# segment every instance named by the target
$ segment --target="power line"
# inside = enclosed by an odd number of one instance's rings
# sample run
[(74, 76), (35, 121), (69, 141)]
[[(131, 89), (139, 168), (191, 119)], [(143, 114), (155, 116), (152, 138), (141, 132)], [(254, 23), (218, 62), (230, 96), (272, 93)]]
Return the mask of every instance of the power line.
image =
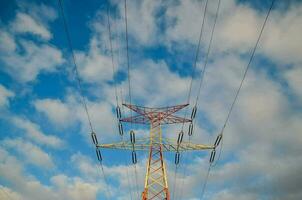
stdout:
[[(218, 2), (215, 14), (214, 21), (211, 32), (209, 44), (207, 49), (206, 56), (204, 62), (203, 68), (201, 72), (200, 79), (197, 96), (195, 102), (195, 106), (193, 107), (197, 108), (199, 98), (201, 89), (203, 82), (205, 73), (207, 68), (209, 57), (211, 50), (213, 39), (217, 22), (218, 17), (220, 9), (221, 1), (222, 0), (218, 0)], [(183, 176), (182, 185), (180, 189), (180, 198), (182, 198), (183, 194), (183, 188), (182, 190), (184, 183), (184, 179), (186, 175), (186, 171), (184, 168), (183, 172)], [(193, 123), (193, 128), (196, 122), (194, 120)], [(191, 141), (191, 136), (189, 136), (189, 141)], [(205, 11), (206, 12), (207, 5), (207, 1)], [(191, 131), (194, 132), (194, 129)], [(206, 15), (206, 13), (203, 14)]]
[(274, 4), (275, 0), (272, 0), (272, 2), (269, 9), (263, 24), (259, 35), (257, 39), (257, 41), (252, 51), (252, 53), (247, 66), (246, 67), (243, 77), (240, 83), (240, 85), (237, 91), (234, 99), (232, 103), (226, 119), (221, 132), (223, 132), (229, 119), (234, 106), (238, 98), (238, 96), (240, 92), (243, 85), (243, 83), (246, 77), (248, 71), (250, 67), (251, 63), (253, 59), (257, 48), (261, 37), (265, 26), (271, 11)]
[[(116, 74), (116, 70), (114, 62), (114, 58), (112, 42), (112, 34), (111, 30), (110, 15), (110, 8), (108, 3), (107, 8), (107, 20), (108, 30), (110, 51), (112, 64), (112, 68), (114, 84), (115, 97), (116, 103), (116, 109), (120, 108), (119, 107), (119, 101), (117, 89), (116, 82), (114, 79), (114, 75)], [(129, 175), (128, 168), (126, 167), (126, 172), (128, 184), (130, 185)], [(132, 194), (132, 190), (130, 187), (130, 194), (131, 200), (133, 199)], [(124, 143), (124, 139), (123, 135), (121, 135), (123, 143)], [(125, 160), (125, 163), (127, 167), (127, 164)]]
[(76, 76), (75, 77), (77, 81), (78, 84), (77, 85), (80, 92), (81, 97), (81, 101), (85, 110), (91, 131), (92, 132), (94, 131), (88, 109), (85, 97), (84, 96), (82, 85), (82, 82), (79, 74), (75, 56), (74, 53), (70, 35), (64, 12), (63, 6), (62, 4), (62, 0), (58, 0), (60, 8), (64, 26), (64, 28), (66, 35), (67, 40), (70, 52), (71, 52), (73, 64), (74, 66), (74, 72)]
[(107, 7), (107, 22), (108, 26), (109, 42), (110, 50), (112, 66), (113, 78), (114, 84), (115, 98), (116, 102), (116, 106), (119, 106), (119, 102), (117, 90), (116, 82), (114, 78), (114, 76), (116, 72), (114, 61), (114, 56), (113, 52), (112, 39), (111, 27), (110, 18), (110, 12), (109, 14), (110, 10), (109, 5)]
[(202, 187), (201, 194), (201, 200), (203, 198), (206, 188), (209, 176), (211, 169), (211, 165), (210, 163), (208, 169), (206, 173), (206, 177), (204, 183)]
[(191, 77), (189, 91), (187, 99), (187, 103), (191, 102), (190, 101), (192, 89), (193, 81), (193, 77), (195, 73), (197, 65), (198, 59), (198, 57), (200, 53), (200, 47), (202, 39), (204, 26), (205, 22), (206, 16), (208, 5), (208, 0), (206, 0), (205, 6), (204, 9), (202, 22), (200, 31), (198, 43), (195, 55), (195, 58), (192, 72)]
[[(125, 22), (125, 31), (126, 43), (126, 47), (127, 65), (128, 83), (129, 101), (130, 105), (132, 105), (131, 87), (131, 76), (130, 71), (129, 54), (129, 49), (128, 32), (128, 25), (127, 8), (127, 0), (124, 0), (124, 4)], [(140, 197), (140, 196), (138, 192), (139, 191), (138, 186), (138, 178), (136, 164), (135, 162), (134, 165), (135, 179), (137, 190), (138, 200)], [(132, 115), (132, 110), (130, 110), (130, 115), (132, 119), (133, 113)], [(133, 128), (133, 124), (131, 121), (131, 129)]]
[(175, 165), (174, 172), (174, 179), (173, 188), (173, 192), (171, 196), (173, 200), (174, 198), (176, 187), (177, 177), (178, 165)]
[[(86, 101), (83, 90), (82, 83), (78, 70), (76, 59), (74, 52), (72, 43), (69, 30), (68, 27), (64, 12), (62, 0), (58, 0), (59, 5), (63, 22), (65, 32), (68, 44), (69, 49), (72, 56), (72, 61), (73, 61), (75, 77), (77, 81), (77, 85), (81, 96), (81, 102), (85, 110), (85, 111), (91, 132), (91, 134), (94, 134), (94, 130), (92, 124), (91, 119)], [(102, 162), (99, 162), (99, 163), (101, 167), (101, 171), (104, 178), (104, 181), (106, 185), (108, 194), (110, 194), (110, 192), (106, 176), (104, 171)], [(106, 198), (107, 200), (107, 195)]]
[[(222, 136), (223, 139), (224, 130), (228, 122), (233, 109), (235, 104), (237, 100), (242, 87), (248, 71), (250, 67), (252, 62), (257, 48), (259, 43), (265, 27), (272, 9), (275, 2), (275, 0), (272, 0), (271, 4), (268, 11), (264, 21), (263, 23), (259, 34), (255, 45), (253, 49), (249, 60), (244, 72), (244, 74), (239, 86), (236, 92), (235, 97), (231, 105), (225, 121), (223, 125), (220, 133)], [(202, 199), (205, 192), (206, 186), (208, 181), (209, 175), (211, 169), (214, 165), (213, 165), (210, 163), (207, 175), (204, 183), (202, 188), (201, 199)], [(221, 145), (220, 151), (218, 159), (215, 164), (216, 165), (220, 157), (222, 150), (223, 147)]]
[(197, 97), (196, 98), (195, 105), (199, 104), (198, 103), (199, 98), (201, 90), (202, 84), (203, 84), (204, 76), (205, 73), (207, 68), (209, 56), (211, 50), (213, 38), (217, 21), (220, 8), (221, 0), (218, 0), (218, 3), (214, 20), (214, 22), (211, 33), (209, 45), (207, 51), (203, 68), (201, 75), (200, 80), (198, 91)]
[[(195, 56), (192, 73), (191, 72), (191, 77), (187, 99), (187, 104), (191, 103), (190, 102), (191, 95), (193, 82), (193, 77), (195, 73), (197, 65), (198, 59), (198, 57), (200, 53), (200, 47), (202, 39), (204, 26), (206, 17), (207, 10), (208, 4), (208, 0), (206, 0), (205, 6), (204, 7), (204, 11), (202, 16), (201, 25), (198, 42), (197, 48), (196, 49)], [(174, 176), (173, 190), (172, 199), (174, 199), (175, 189), (176, 191), (177, 175), (178, 165), (175, 165), (174, 174), (175, 178)], [(186, 108), (184, 118), (186, 118), (188, 113), (188, 108)], [(183, 131), (184, 127), (184, 121), (182, 124), (181, 131)]]
[(128, 24), (127, 20), (128, 22), (127, 15), (127, 0), (124, 0), (124, 4), (125, 20), (125, 30), (126, 44), (126, 48), (127, 64), (128, 81), (129, 103), (130, 101), (130, 105), (132, 100), (131, 95), (131, 78), (130, 80), (131, 76), (130, 72), (129, 55), (129, 50), (128, 33)]

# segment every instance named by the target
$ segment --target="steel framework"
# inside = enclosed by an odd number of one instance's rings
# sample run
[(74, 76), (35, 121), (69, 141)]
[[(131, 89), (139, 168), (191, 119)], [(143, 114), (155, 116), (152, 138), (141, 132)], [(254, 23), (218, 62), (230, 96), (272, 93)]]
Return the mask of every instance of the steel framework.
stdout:
[(101, 148), (118, 149), (134, 151), (134, 150), (145, 151), (149, 151), (149, 157), (148, 159), (145, 180), (144, 189), (142, 193), (142, 200), (170, 200), (170, 196), (168, 184), (167, 175), (163, 154), (163, 152), (176, 152), (204, 150), (211, 150), (215, 149), (215, 145), (194, 144), (190, 142), (182, 142), (176, 141), (162, 137), (161, 125), (168, 124), (184, 123), (191, 122), (191, 119), (183, 118), (173, 115), (176, 112), (189, 105), (187, 104), (167, 107), (155, 108), (151, 108), (128, 104), (122, 104), (126, 107), (137, 113), (137, 115), (131, 117), (121, 118), (119, 122), (128, 122), (142, 124), (150, 124), (150, 136), (147, 138), (137, 139), (134, 143), (133, 141), (121, 142), (110, 144), (98, 144), (97, 147)]

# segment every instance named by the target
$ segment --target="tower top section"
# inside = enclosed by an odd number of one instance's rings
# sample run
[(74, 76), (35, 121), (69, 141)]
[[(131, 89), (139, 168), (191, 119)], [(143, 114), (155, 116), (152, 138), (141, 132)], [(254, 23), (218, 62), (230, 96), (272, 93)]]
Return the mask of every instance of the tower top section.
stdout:
[(136, 115), (120, 119), (120, 121), (125, 122), (135, 123), (142, 124), (149, 124), (160, 123), (161, 125), (166, 124), (171, 124), (182, 123), (191, 122), (191, 119), (188, 119), (180, 117), (173, 115), (175, 113), (185, 107), (189, 105), (190, 104), (185, 104), (173, 106), (154, 108), (140, 106), (129, 104), (124, 104), (122, 105), (130, 109), (136, 113)]

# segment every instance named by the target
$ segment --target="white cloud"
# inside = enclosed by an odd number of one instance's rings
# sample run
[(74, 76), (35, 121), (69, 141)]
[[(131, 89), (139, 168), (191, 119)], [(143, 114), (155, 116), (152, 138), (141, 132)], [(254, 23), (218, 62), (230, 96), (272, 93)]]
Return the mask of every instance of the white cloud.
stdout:
[(167, 23), (167, 29), (165, 33), (166, 40), (170, 42), (172, 41), (196, 43), (199, 36), (199, 27), (201, 23), (201, 19), (203, 8), (206, 3), (194, 0), (192, 1), (181, 1), (178, 3), (172, 3), (167, 6), (166, 16), (165, 14), (166, 19), (165, 20), (171, 23)]
[(99, 48), (95, 47), (91, 47), (91, 48), (87, 54), (86, 54), (82, 52), (78, 52), (76, 55), (78, 62), (80, 76), (87, 82), (90, 83), (102, 83), (106, 81), (112, 80), (113, 76), (112, 69), (111, 58), (103, 53)]
[[(131, 76), (132, 91), (135, 100), (142, 101), (148, 105), (155, 106), (159, 106), (165, 103), (169, 102), (170, 106), (172, 103), (180, 103), (184, 102), (184, 95), (186, 95), (189, 83), (190, 78), (182, 78), (176, 73), (171, 71), (167, 65), (164, 61), (158, 61), (156, 62), (152, 60), (146, 60), (138, 64), (143, 67), (133, 69)], [(127, 92), (127, 90), (123, 90)]]
[[(251, 49), (255, 43), (259, 34), (261, 26), (264, 21), (267, 9), (257, 10), (247, 2), (244, 3), (233, 1), (222, 1), (214, 37), (212, 55), (219, 52), (230, 53), (234, 52), (243, 54), (250, 53)], [(298, 3), (290, 3), (288, 9), (282, 9), (275, 6), (266, 25), (260, 44), (259, 51), (276, 63), (279, 66), (284, 64), (301, 63), (301, 57), (299, 53), (302, 51), (301, 46), (302, 41), (299, 34), (302, 30), (301, 22), (302, 18), (302, 5)], [(201, 2), (192, 0), (190, 1), (182, 1), (178, 4), (172, 3), (169, 4), (165, 17), (167, 24), (167, 29), (164, 33), (165, 42), (168, 47), (174, 42), (180, 43), (182, 47), (190, 44), (197, 45), (199, 31), (200, 31), (202, 9), (205, 1)], [(210, 33), (217, 4), (217, 1), (211, 1), (209, 3), (204, 32), (204, 39), (202, 42), (202, 50), (208, 45)]]
[(4, 55), (0, 56), (1, 60), (7, 65), (2, 69), (9, 73), (13, 77), (22, 82), (34, 81), (40, 73), (52, 72), (56, 71), (56, 68), (64, 62), (61, 51), (60, 51), (55, 47), (43, 44), (39, 45), (29, 41), (21, 40), (19, 42), (24, 49), (24, 53), (14, 52), (4, 56)]
[(40, 127), (36, 124), (26, 119), (19, 117), (13, 117), (11, 120), (15, 126), (25, 131), (27, 137), (33, 140), (37, 143), (55, 148), (57, 148), (62, 147), (63, 143), (63, 141), (59, 138), (55, 136), (51, 135), (47, 135), (41, 131)]
[(216, 200), (229, 200), (233, 199), (244, 200), (251, 200), (258, 199), (256, 198), (258, 197), (253, 194), (247, 194), (249, 193), (243, 194), (235, 194), (227, 190), (224, 190), (214, 195), (215, 196), (211, 199)]
[(93, 164), (91, 159), (89, 157), (85, 156), (79, 152), (77, 153), (72, 155), (71, 157), (71, 161), (76, 167), (83, 176), (90, 180), (96, 178), (94, 177), (98, 177), (97, 163), (96, 162)]
[[(301, 22), (299, 23), (302, 19), (302, 8), (301, 4), (292, 3), (286, 11), (277, 8), (271, 13), (261, 40), (259, 51), (280, 65), (279, 63), (284, 64), (301, 63), (301, 58), (298, 52), (302, 51), (300, 43), (302, 42), (299, 34), (302, 30)], [(256, 10), (247, 4), (242, 4), (240, 5), (232, 3), (227, 6), (225, 2), (225, 7), (228, 8), (228, 12), (223, 12), (219, 19), (219, 23), (217, 27), (215, 38), (216, 42), (215, 49), (221, 51), (233, 51), (241, 53), (249, 53), (255, 43), (261, 27), (264, 21), (267, 9), (262, 12)]]
[(13, 191), (9, 188), (5, 187), (1, 185), (0, 184), (0, 189), (2, 192), (2, 194), (0, 196), (2, 200), (21, 200), (21, 196), (17, 193)]
[(302, 69), (301, 67), (298, 67), (291, 69), (287, 71), (286, 70), (285, 77), (288, 83), (290, 88), (292, 89), (294, 94), (297, 95), (302, 101), (302, 87), (301, 89), (302, 81)]
[(261, 46), (264, 54), (276, 61), (278, 67), (281, 64), (297, 64), (301, 65), (302, 61), (300, 54), (302, 50), (302, 45), (301, 47), (302, 40), (299, 33), (302, 33), (302, 26), (300, 22), (302, 19), (302, 7), (301, 3), (292, 3), (289, 8), (289, 9), (283, 12), (277, 10), (273, 12), (270, 18), (269, 23), (266, 28), (265, 35), (264, 33)]
[(52, 34), (50, 33), (48, 29), (38, 22), (29, 15), (25, 13), (17, 13), (15, 21), (12, 24), (12, 30), (17, 33), (30, 33), (38, 36), (42, 38), (43, 39), (48, 40), (52, 38)]
[(44, 99), (42, 100), (36, 100), (34, 103), (35, 108), (40, 112), (44, 113), (54, 124), (64, 127), (68, 126), (72, 122), (71, 118), (72, 118), (71, 110), (69, 109), (72, 109), (59, 100), (51, 99)]
[(253, 9), (245, 5), (233, 5), (231, 12), (225, 13), (219, 17), (220, 22), (217, 27), (215, 38), (216, 42), (216, 48), (222, 51), (226, 51), (230, 50), (239, 52), (240, 53), (249, 52), (249, 51), (255, 43), (260, 30), (258, 29), (261, 27), (264, 16), (261, 15)]
[(49, 6), (39, 3), (41, 4), (36, 4), (28, 2), (19, 2), (17, 3), (19, 8), (15, 18), (10, 24), (10, 28), (13, 33), (22, 35), (23, 34), (31, 34), (38, 37), (39, 38), (45, 40), (49, 40), (53, 37), (51, 32), (48, 28), (49, 23), (54, 21), (57, 17), (57, 13), (55, 9)]
[[(148, 45), (152, 44), (157, 43), (157, 37), (156, 39), (158, 28), (156, 22), (159, 7), (160, 9), (160, 5), (164, 2), (160, 1), (145, 0), (143, 1), (129, 1), (127, 7), (128, 21), (129, 35), (131, 35), (136, 38), (134, 39), (137, 41), (141, 44), (144, 45)], [(124, 16), (124, 5), (120, 3), (119, 6), (119, 10), (121, 14), (121, 16)]]
[[(301, 63), (301, 58), (298, 52), (302, 51), (300, 43), (302, 42), (299, 34), (302, 30), (301, 22), (299, 23), (302, 19), (302, 8), (301, 4), (292, 3), (287, 10), (276, 9), (272, 11), (264, 31), (260, 44), (259, 51), (276, 62), (278, 66), (286, 64)], [(260, 28), (264, 21), (267, 9), (262, 12), (256, 10), (247, 4), (236, 5), (234, 3), (229, 6), (225, 6), (229, 9), (228, 13), (224, 12), (221, 16), (215, 38), (216, 42), (216, 50), (223, 51), (234, 51), (242, 53), (248, 53), (255, 43), (260, 31)]]
[(18, 2), (18, 6), (21, 12), (29, 14), (29, 15), (37, 21), (41, 22), (43, 24), (47, 24), (57, 19), (58, 18), (58, 14), (56, 9), (53, 7), (46, 5), (42, 3), (37, 3), (39, 4), (28, 2)]
[(11, 189), (15, 192), (21, 195), (22, 195), (22, 199), (26, 200), (35, 199), (39, 199), (43, 195), (44, 200), (49, 200), (54, 198), (57, 196), (51, 192), (47, 186), (44, 186), (31, 175), (29, 176), (25, 173), (25, 169), (23, 163), (16, 159), (16, 157), (12, 156), (9, 152), (1, 147), (0, 148), (0, 171), (1, 179), (7, 181), (7, 183), (11, 185)]
[[(105, 189), (103, 181), (95, 177), (96, 179), (90, 182), (82, 178), (75, 176), (70, 177), (64, 174), (60, 174), (54, 175), (49, 178), (50, 182), (49, 184), (44, 184), (36, 179), (33, 174), (27, 174), (25, 167), (22, 162), (17, 159), (13, 156), (6, 150), (0, 146), (0, 177), (8, 183), (10, 183), (11, 189), (4, 189), (9, 192), (11, 198), (13, 198), (17, 200), (19, 196), (22, 196), (22, 200), (41, 199), (42, 195), (44, 200), (49, 200), (54, 199), (63, 200), (68, 199), (72, 200), (87, 199), (95, 200), (98, 193), (103, 193)], [(8, 143), (12, 143), (14, 141), (7, 141)]]
[(14, 92), (11, 91), (6, 88), (2, 85), (0, 83), (0, 107), (8, 106), (9, 104), (9, 99), (15, 96)]
[[(35, 145), (20, 138), (16, 138), (18, 139), (5, 139), (3, 142), (4, 146), (8, 147), (8, 148), (16, 150), (19, 153), (26, 163), (32, 164), (36, 166), (40, 167), (43, 169), (51, 169), (55, 166), (53, 162), (52, 158), (49, 154), (45, 152), (39, 147)], [(17, 147), (19, 148), (14, 148)]]
[[(18, 11), (14, 19), (10, 22), (8, 22), (8, 28), (0, 31), (1, 39), (0, 55), (0, 59), (4, 65), (1, 70), (7, 73), (20, 82), (28, 82), (36, 80), (36, 78), (40, 73), (55, 72), (58, 66), (64, 63), (62, 52), (59, 49), (52, 45), (44, 43), (43, 40), (47, 40), (51, 39), (52, 35), (48, 27), (48, 23), (56, 18), (56, 13), (49, 7), (42, 5), (39, 7), (33, 5), (26, 11)], [(35, 37), (24, 39), (23, 33), (31, 34)], [(36, 39), (40, 38), (44, 39), (38, 42)]]
[(16, 45), (14, 37), (7, 32), (1, 29), (0, 30), (0, 41), (1, 45), (0, 48), (0, 52), (5, 54), (6, 53), (12, 52), (15, 51), (17, 45)]
[[(90, 140), (89, 134), (90, 128), (87, 119), (86, 113), (80, 100), (81, 97), (76, 94), (71, 96), (71, 94), (65, 98), (67, 100), (62, 101), (55, 99), (44, 99), (36, 100), (35, 103), (36, 109), (46, 115), (50, 122), (56, 126), (60, 128), (69, 128), (79, 123), (80, 123), (81, 132), (85, 137), (85, 138)], [(90, 115), (93, 127), (97, 134), (103, 139), (105, 138), (110, 139), (115, 138), (118, 136), (116, 124), (116, 119), (112, 110), (113, 109), (112, 105), (106, 102), (102, 101), (87, 101), (88, 110)], [(61, 109), (62, 109), (62, 112), (55, 112)], [(49, 110), (51, 107), (53, 110)]]
[(65, 175), (61, 174), (54, 176), (50, 179), (56, 189), (59, 197), (61, 199), (66, 199), (79, 200), (84, 199), (91, 200), (95, 200), (99, 189), (100, 189), (98, 184), (96, 183), (88, 183), (84, 181), (80, 178), (70, 178)]

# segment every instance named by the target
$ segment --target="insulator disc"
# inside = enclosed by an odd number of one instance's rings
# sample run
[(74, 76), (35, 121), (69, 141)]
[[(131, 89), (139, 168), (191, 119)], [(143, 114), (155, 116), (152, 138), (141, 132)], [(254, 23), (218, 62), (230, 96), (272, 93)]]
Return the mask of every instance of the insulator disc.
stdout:
[(130, 133), (130, 140), (132, 144), (135, 144), (135, 134), (133, 130), (131, 130)]
[(136, 152), (134, 151), (132, 151), (132, 160), (133, 164), (136, 164), (137, 163), (137, 159)]
[(213, 162), (215, 158), (216, 152), (214, 149), (211, 153), (210, 159), (210, 163), (214, 163)]
[(119, 134), (122, 136), (124, 134), (123, 127), (122, 123), (120, 121), (118, 126), (119, 128)]
[(184, 131), (181, 131), (178, 136), (178, 138), (177, 143), (180, 144), (182, 143), (184, 133), (182, 132)]
[(116, 109), (116, 114), (118, 119), (121, 119), (121, 111), (119, 106), (117, 106)]
[(219, 145), (221, 141), (222, 137), (222, 134), (219, 134), (216, 139), (215, 143), (214, 144), (215, 147)]
[(96, 134), (93, 132), (91, 134), (92, 140), (94, 144), (94, 145), (98, 145), (98, 142)]
[(189, 126), (189, 128), (188, 135), (191, 136), (192, 136), (193, 132), (193, 123), (191, 122)]
[(191, 114), (191, 120), (193, 120), (195, 118), (197, 110), (197, 107), (195, 105), (194, 107)]
[(178, 152), (176, 152), (175, 157), (175, 164), (178, 165), (179, 163), (180, 157), (180, 153)]
[(100, 162), (102, 162), (102, 156), (100, 151), (97, 147), (96, 152), (96, 154), (99, 161)]

